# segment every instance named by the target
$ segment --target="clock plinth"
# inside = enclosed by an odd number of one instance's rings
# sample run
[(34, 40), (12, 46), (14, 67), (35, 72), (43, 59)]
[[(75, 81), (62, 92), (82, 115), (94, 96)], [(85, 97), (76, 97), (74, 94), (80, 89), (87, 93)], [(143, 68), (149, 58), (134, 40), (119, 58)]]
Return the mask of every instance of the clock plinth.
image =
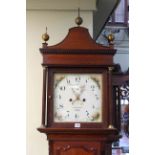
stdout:
[(111, 143), (114, 141), (119, 140), (117, 139), (121, 137), (118, 135), (118, 131), (115, 129), (70, 129), (66, 128), (68, 129), (62, 128), (64, 129), (42, 128), (38, 128), (39, 131), (47, 134), (47, 138), (49, 142), (49, 155), (60, 155), (64, 153), (66, 155), (74, 155), (74, 151), (76, 155), (79, 150), (79, 154), (88, 155), (101, 155), (105, 154), (110, 155), (111, 153)]
[(118, 130), (113, 127), (113, 115), (111, 79), (113, 67), (116, 67), (113, 63), (113, 56), (116, 51), (115, 49), (97, 44), (90, 36), (87, 29), (82, 27), (75, 27), (70, 29), (66, 38), (59, 44), (52, 46), (43, 46), (40, 50), (43, 57), (43, 61), (42, 66), (44, 67), (43, 74), (43, 89), (42, 112), (42, 126), (37, 129), (41, 132), (46, 134), (49, 142), (49, 155), (75, 155), (79, 154), (86, 155), (111, 155), (111, 143), (119, 138)]

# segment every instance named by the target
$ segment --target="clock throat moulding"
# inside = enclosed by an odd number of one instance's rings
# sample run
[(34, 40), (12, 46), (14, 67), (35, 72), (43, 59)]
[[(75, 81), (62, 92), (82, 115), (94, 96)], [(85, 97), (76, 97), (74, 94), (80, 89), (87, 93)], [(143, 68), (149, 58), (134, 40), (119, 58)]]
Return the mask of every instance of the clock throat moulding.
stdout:
[(113, 125), (113, 118), (112, 91), (112, 73), (115, 66), (113, 62), (113, 57), (116, 51), (112, 46), (103, 46), (95, 42), (90, 36), (87, 28), (78, 26), (69, 29), (69, 33), (63, 41), (58, 44), (50, 47), (46, 42), (49, 38), (47, 32), (42, 36), (45, 42), (40, 50), (43, 57), (43, 86), (42, 109), (42, 125), (38, 129), (41, 133), (45, 133), (47, 135), (47, 139), (49, 143), (49, 155), (111, 155), (111, 144), (119, 138), (118, 130)]

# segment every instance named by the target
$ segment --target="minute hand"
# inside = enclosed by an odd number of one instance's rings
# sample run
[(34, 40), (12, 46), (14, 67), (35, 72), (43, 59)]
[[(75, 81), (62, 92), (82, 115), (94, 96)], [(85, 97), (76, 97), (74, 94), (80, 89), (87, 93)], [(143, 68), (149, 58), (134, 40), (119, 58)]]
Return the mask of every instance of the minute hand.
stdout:
[(76, 95), (81, 95), (85, 89), (85, 88), (84, 84), (83, 86), (81, 86), (77, 89), (72, 88), (72, 90), (74, 94), (74, 95), (78, 96)]
[(72, 90), (76, 98), (75, 99), (72, 103), (72, 104), (77, 101), (81, 101), (80, 98), (80, 97), (84, 90), (84, 86), (81, 86), (80, 89), (80, 93), (76, 92), (73, 88)]

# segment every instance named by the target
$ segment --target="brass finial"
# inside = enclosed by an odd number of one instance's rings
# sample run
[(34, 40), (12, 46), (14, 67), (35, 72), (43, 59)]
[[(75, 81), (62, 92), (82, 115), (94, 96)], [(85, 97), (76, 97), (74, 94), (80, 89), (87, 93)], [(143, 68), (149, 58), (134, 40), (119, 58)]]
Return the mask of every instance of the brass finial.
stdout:
[(47, 33), (47, 28), (46, 26), (46, 31), (42, 36), (43, 42), (44, 40), (46, 44), (46, 41), (50, 40), (49, 39), (49, 35)]
[(110, 72), (114, 70), (114, 67), (113, 66), (109, 66), (108, 69)]
[(114, 129), (114, 126), (110, 124), (108, 127), (110, 129)]
[(107, 37), (108, 42), (109, 44), (113, 44), (114, 39), (116, 38), (114, 36), (111, 32)]
[(78, 8), (78, 16), (75, 20), (75, 22), (79, 27), (83, 22), (83, 20), (80, 16), (80, 8)]

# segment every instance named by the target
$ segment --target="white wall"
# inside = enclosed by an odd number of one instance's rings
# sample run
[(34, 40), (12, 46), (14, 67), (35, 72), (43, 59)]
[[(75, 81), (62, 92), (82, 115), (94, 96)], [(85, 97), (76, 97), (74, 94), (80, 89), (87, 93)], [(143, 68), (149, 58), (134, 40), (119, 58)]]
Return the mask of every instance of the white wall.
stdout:
[(96, 0), (36, 0), (38, 1), (34, 0), (27, 0), (27, 9), (30, 10), (39, 9), (40, 10), (77, 10), (77, 9), (79, 6), (81, 10), (96, 10)]
[[(125, 53), (116, 53), (114, 57), (114, 63), (119, 64), (120, 64), (121, 68), (122, 73), (123, 72), (126, 72), (129, 68), (129, 54), (127, 53), (123, 54)], [(117, 52), (119, 52), (118, 50)]]
[[(45, 28), (47, 25), (48, 29), (48, 33), (50, 36), (50, 40), (48, 41), (49, 45), (52, 45), (60, 42), (67, 35), (68, 31), (69, 28), (75, 26), (74, 20), (77, 16), (77, 12), (75, 11), (42, 11), (30, 10), (28, 11), (27, 12), (27, 33), (26, 31), (27, 36), (26, 40), (27, 44), (26, 43), (27, 49), (26, 57), (27, 65), (26, 63), (27, 87), (27, 140), (27, 155), (48, 155), (48, 144), (46, 138), (45, 134), (39, 133), (39, 132), (35, 129), (41, 125), (41, 117), (42, 95), (42, 67), (41, 65), (42, 61), (42, 57), (39, 51), (39, 49), (42, 45), (41, 35), (45, 32)], [(90, 11), (84, 11), (80, 13), (83, 18), (84, 22), (82, 26), (88, 27), (91, 35), (92, 33), (92, 12)]]

